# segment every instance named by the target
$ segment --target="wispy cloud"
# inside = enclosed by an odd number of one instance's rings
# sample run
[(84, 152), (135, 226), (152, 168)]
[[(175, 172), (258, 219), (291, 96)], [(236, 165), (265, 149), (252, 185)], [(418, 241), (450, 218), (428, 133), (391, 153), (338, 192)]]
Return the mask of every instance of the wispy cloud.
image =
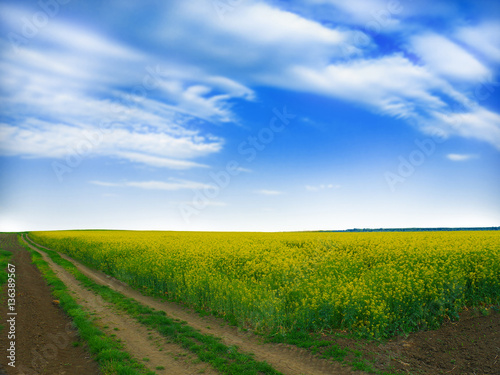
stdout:
[(476, 81), (481, 79), (490, 74), (489, 70), (479, 61), (472, 55), (461, 47), (441, 35), (433, 34), (425, 34), (414, 37), (411, 43), (415, 53), (425, 62), (427, 67), (438, 74), (455, 79)]
[(199, 167), (208, 168), (208, 166), (206, 165), (190, 161), (167, 158), (158, 156), (150, 155), (144, 153), (134, 152), (122, 152), (120, 151), (115, 153), (118, 157), (137, 163), (141, 163), (152, 166), (157, 167), (163, 167), (173, 169), (186, 169), (195, 167)]
[(171, 178), (166, 181), (134, 181), (120, 182), (112, 183), (114, 182), (96, 181), (90, 181), (90, 183), (96, 185), (106, 187), (130, 187), (148, 190), (160, 190), (169, 191), (184, 190), (186, 189), (191, 190), (202, 189), (211, 187), (211, 185), (201, 183), (182, 179)]
[[(448, 14), (456, 14), (458, 7), (450, 3), (425, 1), (420, 4), (400, 4), (394, 7), (383, 1), (358, 0), (347, 3), (335, 0), (311, 0), (304, 2), (293, 1), (289, 11), (263, 2), (242, 2), (222, 22), (216, 17), (205, 17), (211, 10), (209, 2), (184, 2), (166, 6), (165, 15), (169, 21), (153, 28), (152, 37), (169, 45), (182, 55), (188, 46), (196, 49), (206, 62), (206, 68), (226, 75), (236, 81), (242, 76), (246, 86), (266, 86), (333, 97), (359, 104), (376, 113), (391, 116), (408, 122), (425, 132), (432, 126), (436, 127), (434, 112), (438, 112), (443, 116), (455, 113), (457, 106), (471, 112), (481, 108), (477, 98), (467, 96), (482, 79), (493, 71), (473, 50), (471, 46), (481, 33), (477, 28), (450, 30), (449, 35), (426, 32), (414, 18), (432, 16), (444, 18)], [(398, 51), (387, 51), (366, 33), (360, 32), (351, 25), (366, 25), (370, 22), (379, 26), (374, 32), (384, 33), (403, 41)], [(485, 27), (487, 40), (477, 45), (476, 50), (494, 57), (498, 48), (494, 38), (494, 27)], [(182, 23), (195, 26), (204, 36), (203, 41), (188, 41), (189, 35), (183, 31)], [(480, 139), (500, 147), (494, 136), (499, 127), (495, 124)], [(318, 22), (315, 18), (328, 19), (330, 13), (343, 15), (333, 19), (330, 24)], [(474, 137), (457, 129), (447, 129), (450, 135)]]
[(17, 155), (29, 157), (63, 158), (72, 155), (78, 154), (82, 156), (108, 156), (158, 167), (163, 167), (175, 169), (184, 169), (196, 167), (207, 167), (203, 164), (187, 160), (217, 152), (221, 149), (222, 143), (221, 139), (203, 137), (196, 133), (179, 136), (172, 135), (158, 130), (145, 133), (138, 130), (122, 128), (113, 128), (103, 131), (99, 128), (82, 125), (82, 127), (44, 121), (33, 118), (28, 118), (16, 125), (12, 125), (4, 123), (0, 124), (0, 134), (2, 138), (0, 145), (0, 152), (4, 155)]
[[(225, 207), (229, 205), (227, 203), (223, 201), (212, 200), (203, 201), (205, 206), (214, 207)], [(178, 206), (187, 205), (192, 205), (193, 202), (189, 201), (183, 201), (179, 202), (171, 202), (171, 204), (172, 204), (178, 207)]]
[(238, 167), (237, 169), (236, 167), (236, 171), (241, 172), (248, 173), (252, 173), (252, 170), (247, 168), (242, 167)]
[(284, 192), (275, 190), (259, 189), (261, 190), (256, 190), (252, 192), (255, 194), (271, 196), (281, 195), (285, 193)]
[[(206, 166), (192, 160), (219, 152), (224, 143), (222, 138), (203, 132), (202, 124), (208, 122), (226, 122), (235, 121), (230, 102), (235, 99), (253, 100), (254, 92), (234, 80), (220, 75), (212, 75), (192, 69), (177, 67), (170, 62), (166, 67), (148, 63), (153, 59), (146, 52), (135, 49), (88, 29), (84, 29), (53, 19), (32, 42), (14, 49), (5, 41), (0, 39), (0, 45), (3, 51), (0, 67), (1, 100), (5, 108), (2, 112), (0, 155), (16, 155), (33, 158), (63, 158), (73, 154), (82, 143), (88, 142), (88, 133), (99, 140), (84, 148), (86, 156), (106, 156), (159, 167), (182, 169)], [(31, 15), (10, 5), (2, 5), (2, 15), (11, 14), (15, 20)], [(103, 123), (107, 129), (104, 135), (101, 129)]]
[(116, 187), (127, 186), (123, 183), (116, 183), (101, 181), (96, 181), (98, 180), (88, 182), (94, 185), (106, 187)]
[(318, 185), (314, 185), (316, 186), (310, 185), (306, 185), (305, 187), (307, 191), (314, 192), (322, 191), (323, 190), (338, 189), (342, 186), (341, 185), (335, 184), (322, 184)]
[(449, 160), (454, 161), (460, 162), (478, 158), (478, 155), (472, 154), (457, 154), (451, 153), (453, 154), (447, 154), (446, 156)]
[(500, 150), (500, 115), (494, 112), (479, 107), (468, 112), (454, 112), (449, 114), (438, 112), (433, 112), (435, 125), (443, 134), (452, 135), (459, 135), (468, 138), (478, 139), (490, 143)]
[(468, 45), (468, 47), (479, 52), (484, 57), (489, 60), (500, 62), (500, 44), (498, 40), (498, 35), (500, 35), (500, 26), (498, 23), (490, 22), (484, 22), (476, 26), (467, 26), (458, 29), (455, 34), (457, 38)]

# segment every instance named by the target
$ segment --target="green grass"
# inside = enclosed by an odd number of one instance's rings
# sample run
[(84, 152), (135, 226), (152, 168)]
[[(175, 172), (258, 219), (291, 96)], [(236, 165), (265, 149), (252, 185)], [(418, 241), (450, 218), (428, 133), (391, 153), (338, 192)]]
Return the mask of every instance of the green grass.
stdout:
[[(2, 292), (5, 284), (7, 283), (8, 277), (7, 267), (12, 256), (12, 252), (6, 250), (0, 249), (0, 303), (4, 303), (2, 296), (3, 294)], [(4, 327), (1, 323), (0, 326), (0, 332)]]
[(91, 353), (99, 365), (101, 370), (104, 375), (142, 375), (140, 374), (154, 375), (155, 373), (150, 371), (123, 350), (123, 345), (105, 334), (93, 323), (90, 314), (83, 310), (81, 306), (77, 304), (70, 294), (64, 283), (57, 277), (48, 264), (43, 260), (41, 255), (24, 244), (20, 241), (30, 253), (33, 262), (41, 272), (48, 285), (52, 288), (52, 294), (60, 301), (60, 306), (71, 319), (78, 330), (80, 338), (86, 343)]
[[(8, 276), (7, 267), (13, 254), (11, 251), (5, 250), (7, 243), (11, 241), (11, 237), (4, 237), (3, 240), (4, 240), (0, 245), (0, 287), (1, 287), (7, 282), (8, 278)], [(6, 234), (6, 233), (0, 233), (1, 234), (7, 235)]]
[(265, 362), (261, 362), (254, 359), (252, 354), (239, 352), (237, 347), (224, 345), (220, 339), (211, 335), (202, 334), (183, 322), (179, 322), (167, 317), (164, 311), (158, 311), (143, 305), (133, 299), (128, 298), (106, 286), (99, 285), (84, 275), (70, 262), (62, 258), (57, 252), (43, 248), (42, 250), (57, 264), (63, 267), (86, 287), (102, 297), (106, 301), (112, 303), (117, 309), (125, 312), (142, 324), (153, 329), (194, 354), (203, 362), (208, 363), (223, 374), (234, 375), (259, 375), (263, 374), (276, 375), (282, 374)]
[(0, 286), (2, 286), (7, 282), (8, 278), (7, 267), (12, 256), (12, 252), (6, 250), (0, 249)]

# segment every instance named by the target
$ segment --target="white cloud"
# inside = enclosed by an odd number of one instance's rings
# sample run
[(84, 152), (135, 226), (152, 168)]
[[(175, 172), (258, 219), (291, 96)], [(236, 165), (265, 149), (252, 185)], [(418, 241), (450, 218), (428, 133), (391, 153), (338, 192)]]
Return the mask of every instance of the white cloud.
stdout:
[[(86, 156), (108, 156), (159, 167), (182, 169), (206, 166), (188, 159), (200, 158), (222, 150), (223, 139), (197, 130), (200, 120), (218, 122), (234, 121), (229, 102), (235, 98), (253, 100), (253, 91), (237, 82), (220, 75), (207, 75), (193, 70), (168, 67), (149, 66), (145, 63), (146, 55), (101, 35), (53, 19), (35, 40), (15, 50), (4, 41), (0, 41), (4, 53), (0, 62), (0, 99), (5, 106), (1, 113), (10, 120), (0, 124), (0, 154), (30, 157), (62, 158), (75, 153), (75, 149), (88, 142), (88, 133), (99, 140), (91, 140), (91, 146), (84, 146)], [(167, 92), (168, 82), (173, 82), (180, 89)], [(30, 15), (14, 9), (18, 18)], [(102, 134), (100, 126), (106, 124), (106, 134)], [(49, 49), (37, 41), (52, 44)]]
[(197, 163), (190, 161), (173, 159), (155, 156), (134, 152), (116, 152), (116, 156), (137, 163), (141, 163), (152, 166), (157, 167), (163, 167), (173, 169), (187, 169), (195, 167), (200, 167), (207, 168), (208, 166), (203, 164)]
[[(202, 46), (194, 42), (197, 49), (207, 62), (206, 68), (218, 72), (224, 71), (236, 79), (243, 79), (246, 85), (262, 85), (329, 96), (361, 104), (374, 112), (410, 121), (422, 130), (426, 129), (435, 117), (435, 113), (447, 115), (457, 103), (472, 111), (479, 106), (464, 95), (464, 84), (474, 84), (491, 74), (491, 69), (480, 61), (473, 53), (443, 36), (429, 33), (420, 35), (413, 33), (420, 28), (399, 23), (399, 19), (410, 19), (416, 15), (425, 16), (430, 14), (441, 17), (457, 11), (457, 7), (443, 2), (427, 1), (424, 5), (402, 4), (400, 9), (382, 1), (357, 0), (352, 2), (345, 2), (334, 0), (309, 0), (307, 4), (330, 4), (350, 15), (358, 22), (370, 22), (378, 19), (385, 31), (402, 32), (403, 41), (410, 35), (415, 35), (403, 49), (405, 53), (373, 54), (377, 47), (374, 41), (364, 34), (349, 29), (323, 25), (311, 19), (258, 2), (240, 2), (222, 21), (216, 17), (206, 17), (207, 6), (196, 2), (184, 2), (171, 14), (177, 18), (159, 30), (162, 36), (175, 35), (177, 40), (167, 39), (182, 51), (181, 41), (187, 41), (187, 34), (183, 34), (179, 22), (184, 22), (204, 35)], [(478, 137), (484, 140), (496, 138), (494, 126)], [(415, 62), (411, 52), (418, 54), (421, 61)], [(456, 135), (466, 134), (458, 129), (452, 133)], [(174, 35), (166, 31), (177, 31)]]
[(456, 154), (452, 153), (446, 155), (447, 158), (452, 161), (458, 161), (458, 162), (462, 161), (466, 161), (468, 160), (477, 158), (478, 156), (474, 154)]
[(242, 167), (238, 167), (237, 166), (236, 171), (241, 172), (247, 173), (251, 173), (254, 172), (250, 169)]
[[(271, 74), (279, 74), (283, 68), (291, 64), (318, 66), (326, 64), (333, 58), (344, 58), (361, 53), (353, 38), (354, 31), (329, 28), (317, 22), (259, 1), (248, 1), (240, 3), (222, 21), (217, 15), (210, 1), (185, 1), (181, 2), (169, 2), (164, 9), (163, 22), (153, 27), (153, 31), (149, 30), (150, 37), (155, 39), (164, 47), (166, 57), (175, 51), (176, 56), (191, 56), (193, 51), (197, 51), (197, 57), (203, 59), (205, 68), (213, 72), (242, 78), (244, 83), (260, 81)], [(202, 35), (202, 38), (193, 38), (193, 35)]]
[[(159, 84), (159, 88), (162, 92), (165, 98), (175, 106), (176, 110), (207, 120), (218, 120), (222, 122), (231, 122), (236, 120), (231, 112), (228, 103), (229, 100), (236, 98), (253, 99), (253, 92), (246, 88), (238, 88), (235, 83), (229, 80), (221, 85), (217, 84), (221, 82), (217, 78), (219, 77), (207, 77), (206, 81), (212, 82), (213, 86), (208, 86), (201, 84), (190, 85), (177, 78), (172, 78), (165, 74), (166, 79)], [(213, 93), (214, 89), (224, 88), (230, 90), (228, 93), (220, 94)], [(229, 82), (233, 83), (233, 85), (225, 85)]]
[(156, 181), (136, 182), (127, 182), (125, 186), (133, 187), (150, 190), (166, 190), (173, 191), (171, 190), (192, 189), (201, 189), (208, 188), (211, 186), (206, 184), (191, 181), (176, 179), (171, 178), (169, 182)]
[(283, 77), (281, 84), (297, 90), (319, 93), (363, 104), (376, 111), (398, 117), (406, 118), (414, 115), (419, 107), (434, 108), (442, 108), (446, 106), (442, 99), (430, 92), (443, 86), (442, 81), (438, 80), (424, 68), (415, 65), (401, 55), (394, 55), (375, 59), (361, 60), (340, 64), (327, 66), (320, 70), (299, 66), (293, 67), (289, 73), (288, 77)]
[(324, 190), (338, 189), (342, 186), (341, 185), (335, 184), (321, 184), (319, 185), (307, 185), (305, 186), (306, 190), (312, 192), (316, 192)]
[(218, 23), (219, 27), (223, 30), (235, 33), (243, 38), (248, 39), (252, 44), (265, 45), (283, 45), (283, 48), (289, 48), (291, 44), (298, 43), (302, 44), (306, 42), (327, 45), (337, 45), (345, 40), (346, 33), (331, 29), (323, 26), (319, 23), (299, 16), (291, 12), (284, 11), (280, 9), (261, 2), (253, 2), (241, 7), (235, 11), (231, 17), (228, 17), (226, 22)]
[[(208, 201), (204, 201), (204, 205), (208, 206), (219, 207), (226, 207), (228, 204), (226, 202), (220, 201), (215, 201), (212, 200)], [(192, 202), (191, 203), (192, 205)]]
[(190, 190), (195, 189), (199, 189), (210, 188), (211, 185), (201, 183), (182, 179), (170, 178), (168, 182), (162, 181), (133, 181), (117, 183), (113, 183), (100, 181), (90, 181), (90, 183), (95, 185), (107, 187), (131, 187), (148, 190), (157, 190), (172, 191), (189, 189)]
[[(362, 104), (374, 112), (407, 120), (423, 131), (430, 128), (444, 132), (448, 135), (457, 135), (468, 138), (476, 138), (500, 148), (500, 130), (499, 115), (483, 108), (456, 89), (443, 78), (438, 77), (426, 67), (416, 65), (403, 55), (394, 55), (371, 59), (358, 59), (351, 62), (330, 65), (321, 69), (314, 69), (303, 66), (295, 66), (280, 76), (274, 77), (274, 84), (294, 90), (312, 92)], [(457, 114), (455, 108), (456, 104), (463, 109), (463, 113)]]
[(281, 195), (284, 194), (284, 193), (280, 191), (274, 190), (260, 189), (262, 190), (258, 190), (254, 191), (255, 194), (271, 196)]
[[(229, 205), (226, 203), (227, 202), (211, 200), (207, 200), (203, 202), (204, 206), (219, 207), (225, 207)], [(190, 201), (184, 201), (180, 202), (172, 202), (170, 203), (178, 207), (181, 206), (192, 206), (194, 202)]]
[(32, 118), (28, 118), (25, 122), (15, 126), (4, 123), (0, 125), (0, 153), (9, 156), (18, 155), (28, 157), (64, 158), (70, 155), (77, 155), (81, 157), (102, 156), (114, 157), (153, 166), (177, 169), (185, 169), (195, 167), (206, 167), (205, 165), (184, 159), (190, 159), (218, 152), (222, 146), (222, 140), (208, 138), (195, 133), (177, 137), (161, 131), (142, 132), (138, 130), (118, 128), (112, 128), (105, 130), (92, 127), (81, 127), (50, 123)]
[[(385, 29), (391, 29), (399, 24), (398, 16), (404, 7), (400, 4), (397, 7), (388, 5), (389, 2), (382, 0), (352, 0), (348, 1), (340, 0), (308, 0), (309, 3), (316, 4), (329, 4), (334, 6), (349, 15), (349, 23), (354, 23), (359, 24), (368, 28), (373, 27), (375, 31), (381, 31)], [(375, 28), (375, 24), (379, 25)]]
[(423, 0), (415, 1), (359, 0), (287, 0), (286, 5), (306, 16), (336, 25), (349, 25), (374, 34), (393, 34), (397, 32), (405, 32), (419, 28), (417, 17), (431, 17), (452, 20), (457, 14), (458, 8), (457, 3), (447, 0)]
[(500, 115), (480, 107), (467, 112), (457, 113), (449, 113), (449, 114), (438, 112), (434, 113), (435, 118), (434, 122), (439, 129), (443, 131), (445, 135), (459, 135), (466, 138), (476, 139), (490, 143), (500, 150)]
[(199, 68), (186, 64), (180, 64), (176, 65), (171, 63), (165, 65), (162, 61), (162, 65), (157, 65), (153, 73), (154, 77), (157, 81), (157, 88), (160, 93), (162, 101), (169, 103), (170, 108), (183, 113), (201, 118), (208, 121), (235, 122), (237, 120), (231, 111), (231, 106), (229, 102), (234, 99), (239, 99), (251, 101), (255, 99), (255, 93), (249, 88), (227, 77), (219, 75), (211, 75)]
[(461, 27), (455, 34), (458, 39), (467, 44), (470, 48), (479, 52), (486, 58), (500, 63), (500, 26), (498, 23), (486, 22), (476, 26)]
[(57, 43), (71, 49), (79, 55), (86, 54), (99, 55), (105, 57), (107, 56), (115, 59), (132, 60), (142, 60), (146, 57), (143, 53), (120, 43), (115, 40), (111, 40), (88, 29), (80, 28), (72, 24), (56, 21), (58, 22), (51, 22), (48, 26), (40, 35), (40, 39), (53, 43)]
[(412, 38), (411, 43), (414, 50), (432, 71), (440, 75), (454, 79), (465, 80), (479, 80), (490, 74), (489, 69), (476, 59), (472, 54), (443, 36), (435, 34), (425, 34)]
[[(421, 130), (430, 125), (424, 122), (435, 120), (432, 126), (445, 128), (448, 133), (481, 139), (497, 145), (497, 124), (478, 126), (477, 106), (468, 115), (477, 119), (461, 127), (450, 126), (450, 104), (467, 102), (465, 96), (446, 79), (466, 84), (483, 77), (491, 70), (469, 51), (480, 51), (494, 59), (499, 50), (496, 25), (461, 28), (455, 35), (469, 50), (437, 34), (416, 35), (411, 41), (411, 48), (420, 55), (423, 64), (419, 65), (402, 53), (384, 55), (367, 35), (344, 26), (325, 24), (260, 1), (240, 1), (222, 21), (216, 14), (210, 1), (180, 1), (166, 3), (157, 10), (161, 20), (137, 25), (134, 36), (148, 39), (149, 52), (138, 50), (107, 36), (53, 19), (40, 36), (41, 41), (53, 45), (49, 50), (34, 40), (14, 54), (5, 41), (0, 69), (0, 84), (4, 90), (0, 96), (5, 108), (4, 115), (15, 120), (3, 125), (1, 131), (9, 137), (0, 147), (0, 153), (35, 157), (60, 157), (66, 155), (65, 146), (79, 140), (80, 129), (91, 130), (104, 119), (115, 122), (111, 136), (93, 151), (99, 154), (167, 168), (187, 168), (205, 166), (192, 160), (220, 152), (224, 139), (203, 132), (199, 121), (222, 123), (239, 122), (233, 110), (234, 100), (257, 100), (252, 87), (273, 87), (328, 96), (360, 104), (377, 113), (414, 121), (419, 119)], [(356, 0), (349, 2), (334, 0), (309, 0), (307, 4), (330, 4), (359, 22), (367, 22), (387, 15), (388, 3), (383, 1)], [(403, 27), (397, 20), (425, 10), (428, 5), (442, 16), (446, 7), (427, 3), (425, 7), (406, 4), (386, 21), (387, 30), (396, 31)], [(142, 97), (136, 89), (146, 80), (155, 86)], [(122, 9), (115, 16), (128, 27), (127, 12)], [(54, 128), (33, 123), (36, 117), (42, 122), (57, 124)], [(136, 6), (131, 4), (127, 9), (133, 13)]]
[(109, 182), (99, 181), (95, 180), (97, 181), (90, 181), (90, 183), (98, 186), (109, 187), (118, 187), (123, 186), (122, 184)]

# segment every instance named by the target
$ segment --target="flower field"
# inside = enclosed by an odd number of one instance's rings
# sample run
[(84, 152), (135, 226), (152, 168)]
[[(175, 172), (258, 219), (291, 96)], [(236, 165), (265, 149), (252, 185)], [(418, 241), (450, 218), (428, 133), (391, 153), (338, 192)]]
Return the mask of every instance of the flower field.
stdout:
[(455, 319), (465, 306), (488, 306), (500, 304), (500, 231), (404, 232), (334, 233), (245, 233), (179, 232), (93, 231), (55, 231), (51, 232), (31, 232), (30, 237), (35, 241), (70, 256), (132, 285), (200, 309), (216, 312), (242, 327), (250, 327), (260, 331), (285, 333), (295, 329), (319, 330), (346, 329), (364, 336), (390, 336), (397, 332), (437, 327), (445, 319)]

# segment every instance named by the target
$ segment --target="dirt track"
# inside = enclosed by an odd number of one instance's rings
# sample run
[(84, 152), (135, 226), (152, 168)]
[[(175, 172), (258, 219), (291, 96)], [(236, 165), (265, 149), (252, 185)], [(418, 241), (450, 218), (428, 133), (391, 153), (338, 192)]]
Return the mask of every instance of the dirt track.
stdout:
[(7, 316), (6, 289), (4, 291), (0, 311), (4, 328), (0, 333), (1, 337), (0, 342), (0, 363), (4, 373), (17, 375), (24, 372), (28, 375), (35, 374), (73, 375), (89, 374), (100, 374), (97, 364), (91, 360), (88, 352), (80, 346), (75, 347), (71, 344), (78, 341), (78, 336), (69, 319), (64, 313), (53, 301), (50, 289), (36, 267), (31, 262), (30, 254), (18, 243), (16, 234), (0, 234), (1, 245), (3, 249), (14, 252), (10, 262), (16, 266), (16, 310), (18, 314), (16, 318), (16, 368), (7, 365), (8, 360), (5, 354), (8, 348), (7, 326), (5, 321)]
[[(190, 360), (190, 354), (176, 345), (168, 343), (165, 339), (152, 333), (133, 319), (123, 314), (119, 314), (99, 296), (81, 286), (71, 274), (55, 263), (42, 251), (32, 247), (35, 250), (39, 252), (61, 280), (73, 293), (78, 303), (88, 311), (94, 314), (98, 326), (107, 330), (123, 343), (126, 351), (139, 361), (148, 358), (143, 362), (147, 368), (160, 374), (183, 375), (193, 374), (202, 372), (209, 375), (217, 373), (205, 364), (193, 364)], [(77, 374), (88, 374), (82, 371)], [(162, 366), (163, 370), (155, 369)]]

